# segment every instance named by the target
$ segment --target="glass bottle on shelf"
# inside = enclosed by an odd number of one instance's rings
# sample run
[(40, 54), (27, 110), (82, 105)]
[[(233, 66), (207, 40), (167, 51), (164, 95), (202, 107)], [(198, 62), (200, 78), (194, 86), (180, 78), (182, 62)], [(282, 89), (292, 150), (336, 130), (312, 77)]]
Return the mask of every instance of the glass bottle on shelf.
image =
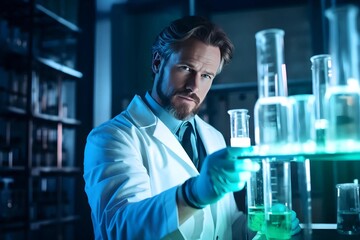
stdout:
[(329, 83), (331, 75), (331, 58), (329, 54), (318, 54), (320, 55), (315, 55), (310, 58), (311, 63), (312, 79), (312, 90), (315, 97), (315, 121), (316, 141), (318, 146), (324, 146), (326, 137), (327, 121), (325, 117), (325, 104), (324, 99), (326, 92), (327, 87)]
[(58, 102), (57, 104), (58, 98), (58, 90), (56, 84), (52, 83), (48, 83), (48, 87), (47, 92), (48, 96), (47, 97), (47, 114), (53, 115), (57, 115), (58, 113)]
[(326, 117), (328, 121), (328, 130), (326, 140), (326, 146), (329, 151), (345, 151), (358, 150), (360, 143), (360, 91), (359, 82), (358, 39), (357, 22), (358, 8), (353, 5), (344, 5), (325, 10), (325, 14), (329, 22), (329, 50), (333, 64), (332, 73), (329, 84), (325, 97), (326, 109)]
[(0, 188), (0, 219), (3, 220), (8, 220), (12, 218), (13, 216), (13, 210), (14, 212), (13, 205), (12, 190), (13, 178), (0, 178), (0, 182), (1, 182), (3, 186), (1, 190)]
[(256, 102), (254, 110), (255, 140), (256, 145), (259, 147), (260, 152), (267, 153), (274, 151), (278, 153), (290, 150), (292, 149), (284, 146), (291, 143), (291, 129), (288, 123), (291, 122), (291, 108), (290, 103), (287, 97), (287, 86), (286, 69), (284, 61), (284, 31), (280, 29), (267, 29), (256, 33), (257, 64), (258, 84), (258, 99)]

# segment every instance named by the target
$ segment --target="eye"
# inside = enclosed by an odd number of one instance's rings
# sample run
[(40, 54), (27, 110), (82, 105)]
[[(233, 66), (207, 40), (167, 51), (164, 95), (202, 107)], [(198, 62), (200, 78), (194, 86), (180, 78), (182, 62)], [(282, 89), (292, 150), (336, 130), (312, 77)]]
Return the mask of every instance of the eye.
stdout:
[(213, 79), (213, 76), (209, 74), (202, 74), (202, 78), (210, 80)]
[(191, 68), (185, 65), (181, 66), (180, 65), (180, 69), (182, 69), (182, 70), (190, 72), (191, 70)]

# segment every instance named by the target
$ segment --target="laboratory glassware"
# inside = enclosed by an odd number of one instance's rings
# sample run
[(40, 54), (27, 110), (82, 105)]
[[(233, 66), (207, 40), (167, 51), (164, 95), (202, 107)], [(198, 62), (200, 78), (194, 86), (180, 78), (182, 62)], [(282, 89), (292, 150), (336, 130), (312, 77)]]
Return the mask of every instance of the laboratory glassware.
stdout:
[(293, 130), (291, 133), (294, 135), (291, 137), (294, 141), (292, 148), (293, 154), (298, 152), (303, 153), (308, 153), (315, 152), (316, 148), (316, 132), (314, 127), (315, 123), (315, 96), (312, 94), (296, 94), (288, 97), (292, 107), (292, 114), (289, 119), (288, 123)]
[(328, 87), (331, 75), (331, 58), (329, 54), (319, 54), (311, 57), (310, 59), (311, 63), (312, 81), (312, 90), (315, 97), (315, 121), (316, 141), (317, 145), (322, 147), (325, 145), (327, 122), (325, 115), (325, 104), (324, 99), (326, 92), (327, 87)]
[(337, 231), (342, 234), (347, 235), (360, 235), (360, 185), (357, 183), (344, 183), (336, 185), (337, 191)]
[(264, 188), (264, 198), (265, 220), (265, 232), (267, 239), (291, 239), (291, 225), (292, 199), (291, 176), (291, 167), (289, 161), (279, 161), (269, 158), (267, 158), (262, 160)]
[(248, 114), (248, 110), (246, 109), (232, 109), (227, 111), (230, 116), (230, 130), (231, 132), (230, 145), (234, 147), (248, 147), (252, 144), (250, 143), (249, 130), (249, 120), (250, 116)]
[(326, 136), (326, 146), (329, 151), (350, 151), (358, 148), (360, 141), (360, 89), (359, 85), (358, 36), (357, 25), (358, 8), (354, 5), (340, 5), (340, 6), (332, 8), (326, 10), (325, 14), (329, 22), (329, 31), (330, 35), (329, 42), (331, 59), (333, 64), (329, 86), (326, 91), (325, 99), (326, 109), (326, 116), (328, 123), (328, 130)]
[(291, 118), (291, 107), (287, 97), (287, 87), (286, 70), (284, 58), (284, 31), (280, 29), (267, 29), (256, 33), (255, 37), (256, 41), (257, 56), (258, 98), (255, 105), (254, 112), (255, 138), (255, 142), (259, 149), (263, 153), (268, 153), (272, 151), (278, 152), (282, 149), (287, 151), (286, 145), (292, 142), (290, 133), (291, 129), (288, 123), (288, 119)]
[[(255, 231), (261, 234), (264, 234), (265, 212), (264, 214), (264, 201), (263, 178), (263, 173), (261, 168), (259, 171), (250, 173), (251, 175), (247, 182), (246, 191), (247, 189), (247, 194), (246, 199), (247, 197), (248, 224), (248, 228), (253, 231)], [(260, 164), (261, 166), (261, 161)]]

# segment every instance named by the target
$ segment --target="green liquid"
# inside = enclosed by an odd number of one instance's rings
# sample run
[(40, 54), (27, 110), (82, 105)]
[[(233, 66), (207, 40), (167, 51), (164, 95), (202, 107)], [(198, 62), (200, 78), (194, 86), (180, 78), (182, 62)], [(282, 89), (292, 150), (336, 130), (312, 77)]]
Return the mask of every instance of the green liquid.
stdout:
[(269, 212), (266, 221), (266, 233), (267, 239), (271, 240), (278, 239), (291, 239), (291, 212)]
[(248, 226), (250, 230), (255, 231), (261, 231), (263, 225), (265, 221), (264, 208), (263, 206), (256, 206), (254, 207), (249, 207), (248, 210)]

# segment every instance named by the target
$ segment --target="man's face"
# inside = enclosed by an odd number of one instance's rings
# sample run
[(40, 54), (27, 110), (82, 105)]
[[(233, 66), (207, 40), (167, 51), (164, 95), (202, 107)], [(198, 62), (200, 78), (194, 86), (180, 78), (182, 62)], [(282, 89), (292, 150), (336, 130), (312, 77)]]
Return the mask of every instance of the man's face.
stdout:
[(177, 118), (183, 120), (190, 118), (198, 112), (200, 105), (205, 98), (210, 88), (220, 65), (221, 55), (218, 47), (207, 45), (196, 39), (188, 39), (178, 52), (174, 52), (167, 61), (158, 56), (154, 56), (153, 63), (153, 70), (155, 74), (154, 85), (151, 94), (157, 102), (161, 105)]

